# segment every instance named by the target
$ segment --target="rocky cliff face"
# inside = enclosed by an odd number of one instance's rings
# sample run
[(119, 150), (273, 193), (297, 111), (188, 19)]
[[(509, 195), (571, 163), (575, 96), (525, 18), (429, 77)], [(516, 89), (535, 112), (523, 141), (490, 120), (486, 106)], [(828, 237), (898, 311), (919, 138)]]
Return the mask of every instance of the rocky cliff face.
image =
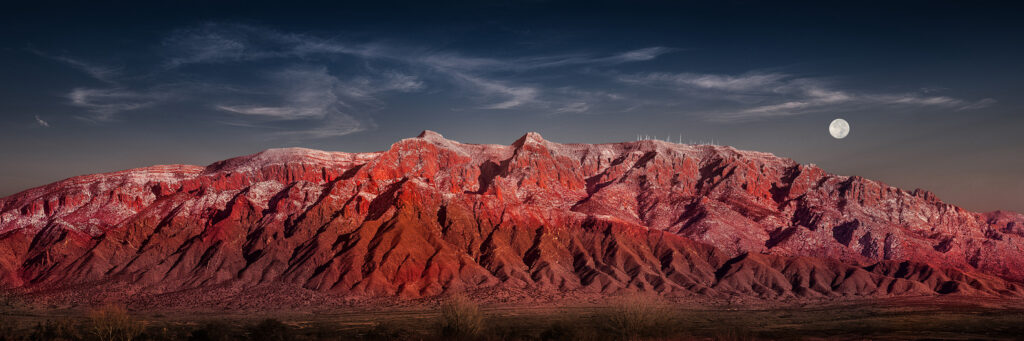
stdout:
[(155, 294), (207, 287), (252, 287), (264, 284), (306, 289), (335, 295), (414, 298), (473, 288), (524, 288), (541, 292), (612, 293), (624, 290), (653, 291), (668, 295), (787, 297), (963, 294), (974, 295), (1024, 296), (1024, 216), (1010, 213), (975, 214), (940, 201), (924, 190), (909, 192), (863, 178), (831, 175), (818, 168), (764, 153), (741, 151), (728, 147), (683, 145), (652, 141), (597, 145), (552, 143), (531, 132), (509, 146), (461, 144), (430, 132), (397, 142), (388, 151), (355, 154), (298, 149), (275, 149), (206, 166), (161, 166), (77, 177), (0, 199), (0, 286), (29, 292), (105, 286)]

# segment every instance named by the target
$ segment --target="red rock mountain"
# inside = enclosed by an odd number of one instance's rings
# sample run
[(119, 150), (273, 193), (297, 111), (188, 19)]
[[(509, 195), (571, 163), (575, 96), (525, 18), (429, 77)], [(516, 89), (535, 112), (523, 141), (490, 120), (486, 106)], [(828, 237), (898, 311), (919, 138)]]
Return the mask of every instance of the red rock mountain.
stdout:
[(420, 297), (468, 289), (594, 294), (632, 290), (653, 291), (672, 296), (754, 296), (763, 298), (963, 294), (1024, 297), (1024, 215), (1002, 212), (978, 214), (941, 202), (926, 190), (907, 191), (859, 177), (831, 175), (821, 169), (768, 154), (724, 147), (648, 141), (597, 145), (552, 143), (531, 132), (509, 146), (461, 144), (426, 130), (421, 136), (399, 141), (386, 151), (356, 154), (299, 149), (274, 149), (205, 166), (160, 166), (76, 177), (0, 199), (0, 286), (27, 292), (109, 288), (135, 293), (164, 294), (205, 287), (253, 288), (265, 285), (344, 297)]

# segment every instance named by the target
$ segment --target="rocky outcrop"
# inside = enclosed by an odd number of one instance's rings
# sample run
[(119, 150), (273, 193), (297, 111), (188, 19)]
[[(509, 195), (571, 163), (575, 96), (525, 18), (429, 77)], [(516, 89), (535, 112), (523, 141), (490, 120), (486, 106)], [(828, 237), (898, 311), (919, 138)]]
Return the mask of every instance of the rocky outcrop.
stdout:
[(269, 284), (347, 296), (416, 298), (472, 288), (527, 288), (539, 292), (612, 293), (625, 290), (652, 291), (675, 296), (752, 296), (761, 298), (961, 294), (1022, 297), (1024, 274), (1024, 216), (1005, 212), (976, 214), (942, 202), (923, 189), (909, 192), (864, 178), (832, 175), (816, 167), (767, 154), (724, 147), (647, 141), (600, 145), (552, 143), (531, 132), (509, 146), (461, 144), (430, 131), (395, 143), (387, 151), (357, 154), (299, 149), (275, 149), (206, 166), (160, 166), (72, 178), (0, 199), (0, 286), (30, 291), (109, 285), (139, 293), (169, 293), (204, 287), (248, 287)]

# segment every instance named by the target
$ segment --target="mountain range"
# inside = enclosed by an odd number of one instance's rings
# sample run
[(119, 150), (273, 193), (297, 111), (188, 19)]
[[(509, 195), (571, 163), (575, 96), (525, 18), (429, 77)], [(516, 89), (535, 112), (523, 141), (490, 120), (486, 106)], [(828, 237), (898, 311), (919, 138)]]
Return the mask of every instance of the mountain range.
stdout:
[(170, 300), (198, 292), (239, 300), (248, 289), (263, 296), (311, 294), (318, 297), (416, 299), (469, 290), (500, 297), (510, 291), (529, 295), (602, 295), (639, 291), (675, 297), (786, 299), (947, 295), (1024, 297), (1024, 215), (1008, 212), (974, 213), (943, 202), (926, 190), (907, 191), (861, 177), (833, 175), (819, 168), (769, 154), (711, 145), (688, 145), (650, 140), (609, 144), (559, 144), (529, 132), (510, 145), (463, 144), (426, 130), (417, 137), (397, 141), (388, 150), (369, 153), (343, 153), (296, 148), (272, 149), (203, 166), (167, 165), (75, 177), (0, 199), (0, 287), (29, 295), (64, 297), (77, 293)]

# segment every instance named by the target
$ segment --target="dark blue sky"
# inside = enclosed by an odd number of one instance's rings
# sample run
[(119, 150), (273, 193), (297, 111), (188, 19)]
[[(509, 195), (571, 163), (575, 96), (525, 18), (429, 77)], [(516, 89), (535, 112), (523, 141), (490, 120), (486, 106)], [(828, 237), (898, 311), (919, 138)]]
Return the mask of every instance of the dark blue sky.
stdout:
[[(272, 147), (296, 146), (354, 152), (386, 149), (392, 142), (430, 128), (462, 142), (508, 144), (527, 131), (538, 131), (551, 141), (600, 143), (633, 140), (638, 133), (691, 141), (710, 141), (767, 152), (818, 165), (833, 173), (868, 177), (907, 189), (926, 187), (948, 201), (975, 210), (1024, 209), (1024, 116), (1022, 110), (1024, 29), (1019, 10), (994, 2), (855, 2), (825, 6), (815, 2), (780, 4), (748, 1), (700, 3), (534, 2), (411, 4), (375, 1), (375, 5), (318, 3), (171, 2), (158, 6), (47, 3), (26, 8), (8, 4), (0, 18), (0, 154), (5, 164), (0, 176), (0, 196), (75, 175), (168, 163), (203, 164)], [(827, 124), (838, 116), (852, 123), (851, 136), (839, 141), (827, 136)]]

